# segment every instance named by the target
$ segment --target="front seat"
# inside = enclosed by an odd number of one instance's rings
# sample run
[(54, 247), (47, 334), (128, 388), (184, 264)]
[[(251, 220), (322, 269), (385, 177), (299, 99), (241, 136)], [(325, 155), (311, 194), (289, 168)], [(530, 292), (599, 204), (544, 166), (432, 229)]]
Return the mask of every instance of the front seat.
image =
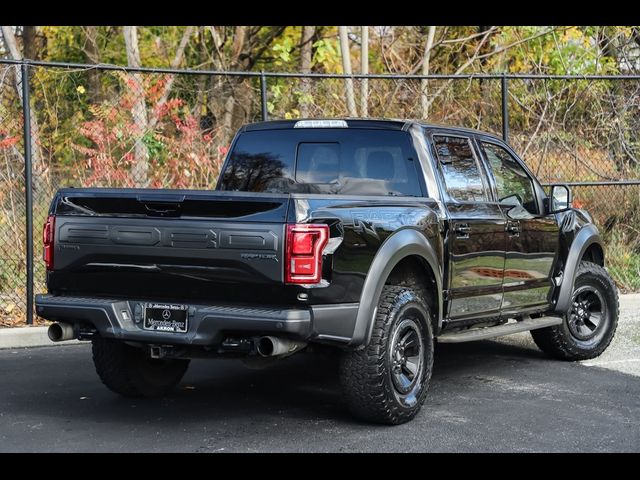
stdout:
[(366, 173), (368, 178), (373, 179), (391, 181), (395, 175), (394, 158), (388, 151), (374, 151), (368, 155), (366, 163)]

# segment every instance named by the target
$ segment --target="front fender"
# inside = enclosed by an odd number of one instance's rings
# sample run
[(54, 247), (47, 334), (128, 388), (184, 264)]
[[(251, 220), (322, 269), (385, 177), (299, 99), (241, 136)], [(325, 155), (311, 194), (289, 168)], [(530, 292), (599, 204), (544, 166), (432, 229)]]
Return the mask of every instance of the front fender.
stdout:
[(368, 344), (371, 337), (379, 297), (386, 281), (393, 269), (400, 261), (408, 256), (415, 255), (423, 258), (433, 271), (436, 283), (437, 320), (439, 329), (442, 323), (442, 268), (435, 249), (424, 235), (415, 229), (407, 228), (398, 231), (387, 238), (375, 256), (368, 272), (361, 295), (353, 335), (349, 345), (357, 347)]
[(569, 248), (565, 263), (563, 277), (554, 311), (565, 314), (569, 309), (577, 271), (579, 263), (583, 257), (585, 252), (591, 245), (596, 244), (602, 245), (602, 241), (597, 229), (593, 224), (587, 224), (579, 230)]

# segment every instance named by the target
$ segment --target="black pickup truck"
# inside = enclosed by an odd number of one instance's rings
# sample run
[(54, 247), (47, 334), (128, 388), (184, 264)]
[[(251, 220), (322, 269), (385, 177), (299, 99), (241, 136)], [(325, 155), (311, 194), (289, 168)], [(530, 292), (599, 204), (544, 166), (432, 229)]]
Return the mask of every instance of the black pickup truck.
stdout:
[(63, 188), (55, 195), (43, 233), (48, 293), (36, 296), (36, 314), (53, 322), (49, 330), (51, 340), (91, 339), (96, 372), (109, 389), (126, 396), (158, 396), (166, 393), (180, 381), (192, 357), (237, 356), (249, 363), (268, 362), (305, 350), (334, 348), (341, 357), (340, 375), (347, 404), (355, 415), (374, 422), (397, 424), (413, 418), (423, 404), (431, 375), (435, 342), (467, 342), (529, 330), (540, 349), (560, 359), (579, 360), (599, 356), (613, 339), (618, 317), (618, 291), (604, 268), (602, 241), (588, 213), (572, 207), (569, 187), (555, 184), (548, 194), (515, 152), (499, 138), (480, 131), (393, 120), (338, 119), (265, 122), (243, 126), (234, 139), (215, 191)]

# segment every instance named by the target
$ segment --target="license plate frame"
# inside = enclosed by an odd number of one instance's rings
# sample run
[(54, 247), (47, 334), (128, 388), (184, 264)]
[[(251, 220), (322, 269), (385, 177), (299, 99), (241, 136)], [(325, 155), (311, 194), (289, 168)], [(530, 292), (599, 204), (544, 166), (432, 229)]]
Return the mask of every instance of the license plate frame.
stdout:
[(161, 303), (147, 303), (144, 307), (143, 323), (142, 325), (144, 330), (167, 333), (186, 333), (188, 330), (188, 325), (189, 321), (188, 316), (188, 306), (183, 304)]

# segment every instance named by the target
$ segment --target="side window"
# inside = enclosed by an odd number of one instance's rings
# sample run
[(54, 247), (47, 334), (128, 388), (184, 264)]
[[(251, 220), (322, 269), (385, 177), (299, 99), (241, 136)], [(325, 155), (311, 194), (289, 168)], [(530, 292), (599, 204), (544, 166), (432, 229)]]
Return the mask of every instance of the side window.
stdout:
[(447, 192), (453, 198), (460, 201), (487, 201), (480, 171), (480, 167), (474, 155), (472, 146), (468, 138), (436, 135), (433, 139), (437, 155), (442, 171)]
[(492, 143), (482, 142), (481, 145), (492, 170), (495, 179), (499, 201), (504, 202), (517, 203), (521, 205), (531, 214), (539, 214), (533, 182), (524, 169), (512, 155), (508, 151), (501, 147)]

